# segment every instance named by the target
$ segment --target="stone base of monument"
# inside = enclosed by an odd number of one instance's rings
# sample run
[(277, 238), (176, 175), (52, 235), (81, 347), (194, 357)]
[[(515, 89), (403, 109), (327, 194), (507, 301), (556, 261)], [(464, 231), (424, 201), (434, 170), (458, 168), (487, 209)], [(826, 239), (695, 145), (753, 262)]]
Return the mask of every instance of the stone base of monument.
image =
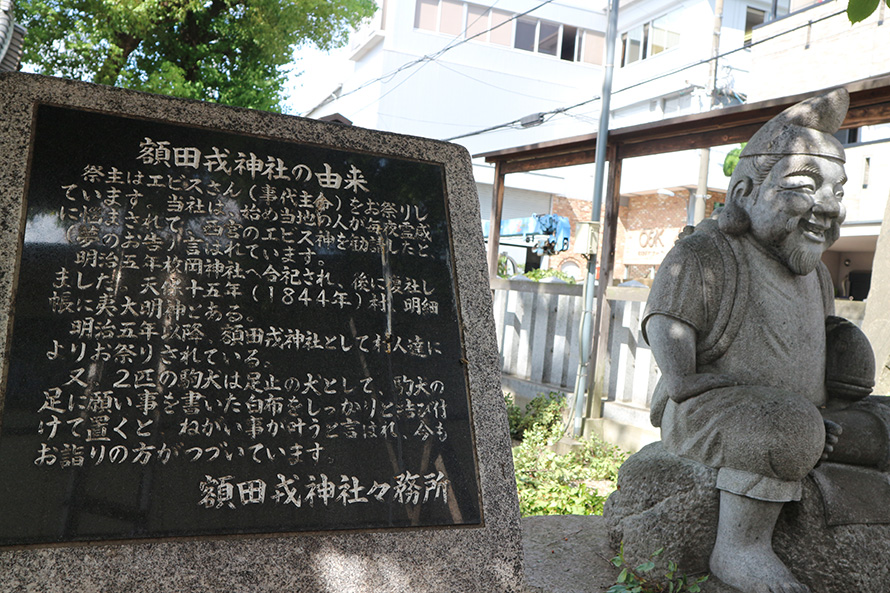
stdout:
[(614, 583), (619, 571), (609, 561), (615, 554), (610, 545), (607, 522), (600, 516), (594, 515), (588, 516), (569, 515), (565, 516), (531, 516), (522, 518), (522, 539), (526, 588), (524, 593), (603, 593)]
[[(773, 540), (774, 550), (798, 578), (815, 593), (847, 593), (851, 591), (890, 592), (890, 557), (887, 553), (890, 537), (886, 500), (887, 477), (883, 474), (860, 468), (826, 464), (819, 467), (804, 481), (802, 501), (786, 504), (778, 521)], [(719, 494), (715, 487), (717, 470), (666, 452), (659, 441), (649, 445), (628, 459), (619, 472), (618, 489), (607, 501), (604, 514), (608, 523), (611, 545), (616, 550), (623, 541), (626, 562), (632, 565), (643, 562), (656, 550), (664, 548), (660, 558), (677, 562), (684, 573), (707, 572), (709, 556), (716, 537)], [(705, 593), (731, 593), (737, 591), (712, 577), (701, 587)]]

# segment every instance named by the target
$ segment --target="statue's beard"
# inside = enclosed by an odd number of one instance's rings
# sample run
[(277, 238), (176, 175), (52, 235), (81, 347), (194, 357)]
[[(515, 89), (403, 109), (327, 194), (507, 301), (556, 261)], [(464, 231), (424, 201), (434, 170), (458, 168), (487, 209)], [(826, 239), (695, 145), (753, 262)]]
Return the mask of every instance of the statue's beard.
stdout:
[(804, 237), (801, 231), (801, 217), (794, 217), (789, 220), (785, 229), (787, 234), (779, 249), (779, 257), (792, 272), (799, 275), (807, 275), (817, 267), (825, 250), (835, 242), (840, 234), (840, 226), (836, 221), (831, 223), (830, 228), (825, 231), (825, 243), (816, 243)]
[(821, 260), (822, 250), (820, 249), (816, 250), (810, 247), (792, 247), (785, 255), (783, 259), (787, 267), (794, 273), (798, 275), (807, 275), (815, 269)]

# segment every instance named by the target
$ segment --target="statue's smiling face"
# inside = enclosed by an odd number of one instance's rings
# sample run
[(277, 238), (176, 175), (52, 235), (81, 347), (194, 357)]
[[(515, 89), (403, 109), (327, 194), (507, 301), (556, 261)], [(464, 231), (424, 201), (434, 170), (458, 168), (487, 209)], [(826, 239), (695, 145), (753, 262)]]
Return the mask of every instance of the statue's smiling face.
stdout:
[(790, 155), (777, 162), (758, 189), (748, 210), (751, 220), (751, 233), (757, 241), (776, 256), (794, 273), (804, 275), (815, 269), (823, 253), (840, 235), (839, 228), (845, 217), (845, 208), (842, 203), (843, 185), (846, 179), (843, 163), (835, 159), (804, 155)]

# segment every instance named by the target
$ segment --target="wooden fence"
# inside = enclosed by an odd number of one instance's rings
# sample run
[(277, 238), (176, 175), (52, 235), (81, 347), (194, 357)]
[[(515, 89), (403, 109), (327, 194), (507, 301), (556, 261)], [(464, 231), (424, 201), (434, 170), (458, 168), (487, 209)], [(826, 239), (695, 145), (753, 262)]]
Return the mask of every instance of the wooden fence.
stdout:
[[(492, 282), (494, 314), (499, 345), (503, 387), (514, 393), (520, 404), (540, 393), (556, 391), (571, 395), (574, 391), (579, 355), (578, 334), (583, 303), (581, 286), (562, 283), (496, 280)], [(660, 373), (651, 352), (641, 335), (640, 324), (649, 290), (645, 288), (610, 287), (607, 292), (609, 327), (603, 373), (601, 417), (598, 430), (609, 440), (632, 450), (660, 437), (649, 421), (649, 405)], [(838, 300), (836, 304), (837, 313), (859, 324), (864, 314), (864, 303)]]
[(537, 386), (538, 391), (555, 391), (573, 392), (579, 356), (578, 335), (582, 305), (582, 286), (556, 283), (510, 280), (492, 280), (494, 316), (501, 356), (501, 371), (506, 381), (515, 380)]

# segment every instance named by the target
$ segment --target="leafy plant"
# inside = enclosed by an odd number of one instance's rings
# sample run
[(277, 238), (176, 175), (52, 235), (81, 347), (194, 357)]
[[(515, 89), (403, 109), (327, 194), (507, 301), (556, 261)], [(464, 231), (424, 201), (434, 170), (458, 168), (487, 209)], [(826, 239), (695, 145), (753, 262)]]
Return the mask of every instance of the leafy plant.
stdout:
[[(847, 10), (848, 19), (852, 25), (867, 18), (878, 8), (881, 1), (882, 0), (849, 0)], [(888, 2), (888, 6), (890, 6), (890, 2)]]
[(725, 177), (731, 177), (733, 172), (739, 161), (740, 154), (745, 147), (747, 143), (742, 143), (739, 147), (732, 149), (726, 156), (722, 166)]
[(635, 567), (628, 566), (624, 557), (624, 547), (622, 542), (618, 555), (611, 560), (612, 564), (621, 569), (614, 585), (608, 589), (606, 593), (697, 593), (701, 591), (700, 584), (708, 580), (708, 575), (692, 577), (679, 573), (676, 563), (669, 561), (663, 575), (658, 575), (656, 569), (656, 561), (663, 552), (663, 548), (654, 552), (647, 561)]
[(517, 264), (512, 258), (505, 253), (501, 253), (498, 259), (497, 272), (498, 278), (510, 278), (517, 274)]
[(555, 277), (570, 284), (575, 284), (576, 280), (574, 277), (560, 270), (552, 269), (534, 269), (523, 274), (530, 279), (538, 282), (546, 278)]
[(524, 414), (514, 403), (510, 414), (514, 419), (511, 427), (521, 431), (522, 443), (513, 449), (514, 462), (521, 515), (527, 515), (600, 514), (609, 491), (614, 490), (619, 466), (627, 458), (624, 452), (595, 438), (585, 440), (565, 454), (558, 454), (550, 448), (562, 435), (565, 398), (562, 394), (550, 393), (536, 397), (527, 406)]
[(566, 404), (565, 395), (557, 392), (551, 392), (547, 394), (540, 394), (525, 405), (524, 411), (516, 404), (512, 394), (504, 393), (508, 416), (511, 439), (522, 440), (526, 431), (535, 426), (558, 439), (558, 435), (554, 431), (561, 432), (562, 414)]

